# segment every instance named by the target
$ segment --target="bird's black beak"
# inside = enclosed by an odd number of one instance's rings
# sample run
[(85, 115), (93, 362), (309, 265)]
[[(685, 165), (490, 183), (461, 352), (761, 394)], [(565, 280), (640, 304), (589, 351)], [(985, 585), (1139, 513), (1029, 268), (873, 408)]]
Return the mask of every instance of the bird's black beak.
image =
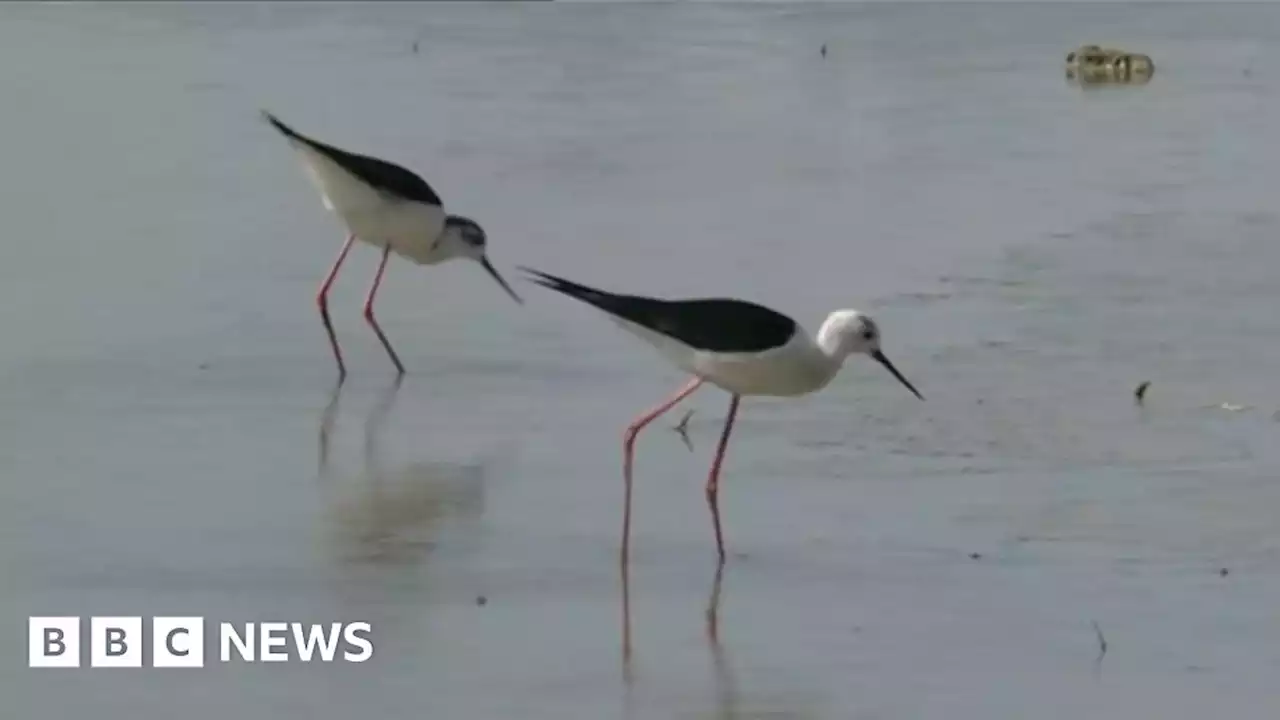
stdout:
[(512, 289), (497, 271), (486, 256), (482, 256), (479, 261), (482, 266), (507, 293), (519, 304), (523, 304), (522, 300)]
[(877, 349), (870, 353), (871, 357), (883, 365), (888, 370), (917, 397), (921, 400), (925, 399), (916, 389), (894, 366), (883, 352)]

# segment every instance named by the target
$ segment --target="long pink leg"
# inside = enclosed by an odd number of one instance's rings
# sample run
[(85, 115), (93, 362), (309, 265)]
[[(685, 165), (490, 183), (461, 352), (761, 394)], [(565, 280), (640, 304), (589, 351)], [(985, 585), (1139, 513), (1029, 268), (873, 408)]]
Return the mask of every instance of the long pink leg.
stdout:
[(375, 277), (368, 293), (364, 308), (364, 316), (366, 320), (373, 329), (395, 365), (400, 375), (405, 373), (404, 368), (396, 353), (376, 321), (373, 308), (376, 293), (379, 288), (389, 258), (390, 246), (385, 246)]
[(624, 511), (621, 561), (625, 566), (629, 553), (629, 536), (631, 513), (633, 451), (636, 438), (642, 429), (690, 395), (702, 385), (704, 380), (700, 378), (693, 378), (665, 401), (633, 421), (624, 433)]
[(723, 459), (740, 401), (740, 395), (734, 394), (731, 401), (728, 414), (706, 485), (706, 495), (712, 516), (720, 564), (725, 562), (726, 555), (724, 547), (718, 503), (718, 480)]
[(345, 259), (355, 239), (355, 234), (349, 234), (328, 274), (322, 283), (316, 298), (317, 304), (340, 371), (340, 381), (345, 378), (346, 372), (342, 356), (331, 321), (328, 309), (327, 295), (341, 265)]

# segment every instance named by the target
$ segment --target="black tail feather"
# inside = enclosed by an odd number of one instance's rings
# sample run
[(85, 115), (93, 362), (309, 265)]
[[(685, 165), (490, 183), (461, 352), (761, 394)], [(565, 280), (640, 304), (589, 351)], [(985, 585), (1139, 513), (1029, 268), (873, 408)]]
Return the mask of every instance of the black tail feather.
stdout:
[(796, 323), (786, 316), (759, 305), (739, 300), (720, 298), (705, 298), (670, 300), (606, 292), (523, 266), (518, 266), (518, 270), (530, 276), (529, 280), (595, 307), (615, 317), (676, 340), (693, 349), (717, 352), (759, 352), (785, 346), (799, 329)]
[(265, 120), (269, 123), (285, 136), (293, 139), (306, 140), (305, 138), (280, 120), (268, 111), (264, 109), (261, 113)]
[(524, 266), (517, 266), (518, 270), (531, 276), (527, 279), (537, 284), (583, 300), (590, 296), (601, 296), (610, 294), (584, 285), (534, 269)]
[(347, 152), (316, 140), (297, 131), (266, 110), (262, 110), (261, 112), (266, 121), (288, 139), (302, 143), (325, 154), (332, 154), (336, 153), (347, 154)]
[(527, 279), (536, 284), (556, 291), (612, 314), (625, 316), (624, 306), (630, 301), (638, 300), (639, 298), (607, 292), (524, 266), (517, 266), (518, 270), (530, 276)]
[(418, 202), (439, 207), (442, 203), (439, 197), (426, 181), (407, 169), (384, 160), (351, 152), (303, 135), (284, 123), (268, 111), (261, 110), (262, 117), (297, 147), (301, 144), (324, 156), (363, 182), (396, 198)]

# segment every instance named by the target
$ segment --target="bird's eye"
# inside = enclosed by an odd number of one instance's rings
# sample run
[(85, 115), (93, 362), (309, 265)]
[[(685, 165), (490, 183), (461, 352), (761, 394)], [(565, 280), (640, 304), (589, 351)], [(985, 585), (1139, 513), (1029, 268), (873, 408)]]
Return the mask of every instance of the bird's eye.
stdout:
[(870, 328), (863, 329), (862, 335), (863, 339), (867, 341), (873, 341), (876, 336), (875, 330)]

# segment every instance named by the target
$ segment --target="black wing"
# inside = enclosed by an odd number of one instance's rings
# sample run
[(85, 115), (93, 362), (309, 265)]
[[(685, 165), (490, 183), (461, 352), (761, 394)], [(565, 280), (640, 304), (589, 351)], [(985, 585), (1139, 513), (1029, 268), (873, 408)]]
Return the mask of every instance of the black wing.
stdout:
[(442, 201), (425, 180), (413, 172), (392, 163), (372, 157), (351, 153), (300, 134), (268, 112), (262, 111), (266, 120), (285, 136), (303, 143), (315, 150), (371, 186), (400, 198), (442, 207)]
[(794, 320), (768, 308), (740, 300), (715, 298), (680, 300), (666, 300), (605, 292), (522, 266), (523, 271), (535, 276), (533, 282), (575, 298), (608, 313), (675, 339), (695, 349), (717, 352), (758, 352), (783, 346), (792, 339), (798, 328)]

